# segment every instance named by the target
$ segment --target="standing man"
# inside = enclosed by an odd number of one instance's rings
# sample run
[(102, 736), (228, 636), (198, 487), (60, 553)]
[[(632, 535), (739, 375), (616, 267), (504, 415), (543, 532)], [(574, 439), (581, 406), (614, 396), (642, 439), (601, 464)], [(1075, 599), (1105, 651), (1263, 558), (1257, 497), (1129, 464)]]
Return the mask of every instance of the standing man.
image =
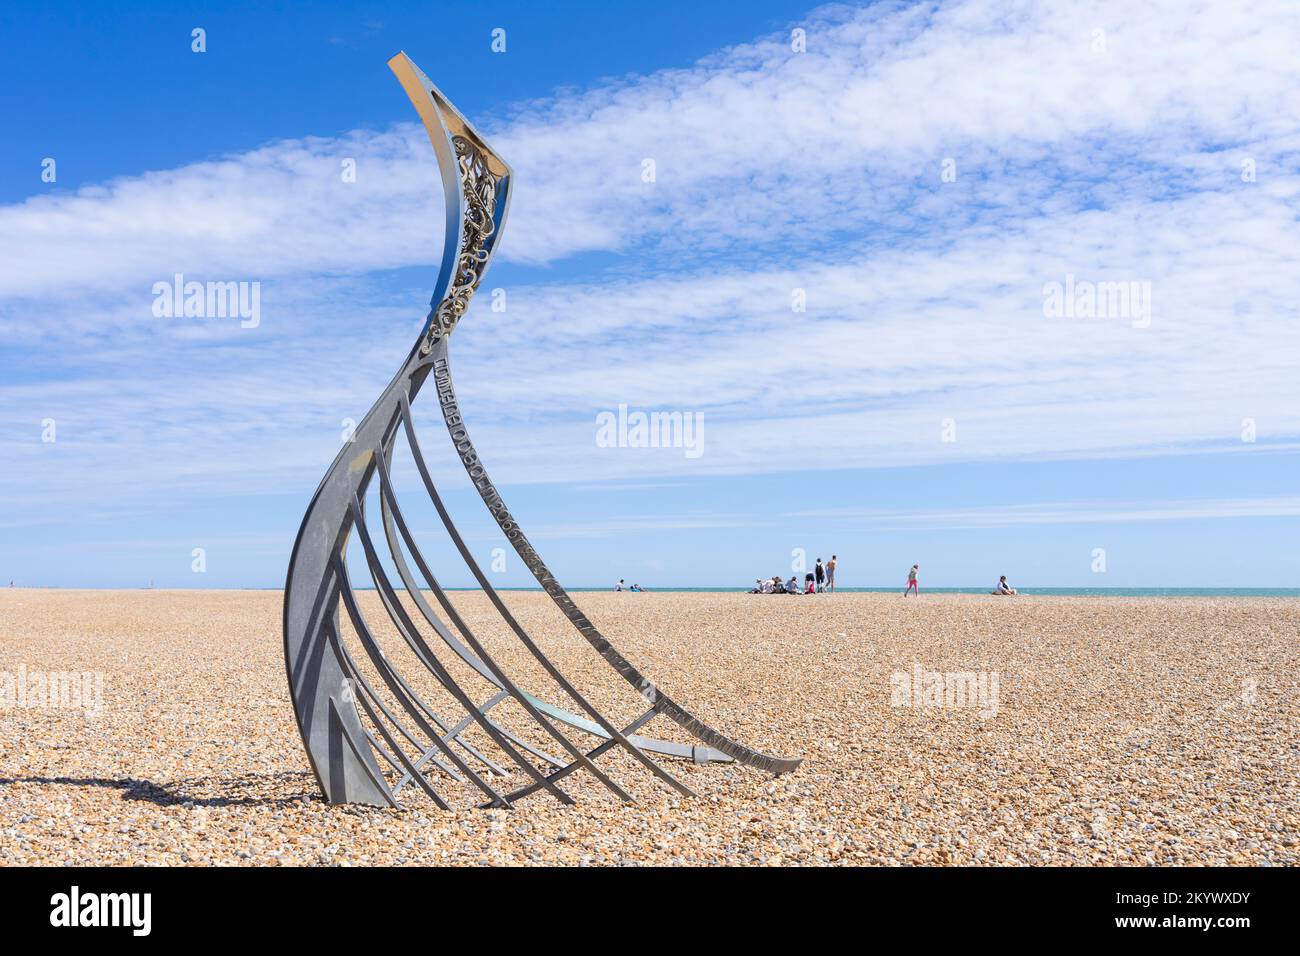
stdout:
[(826, 566), (826, 573), (827, 591), (833, 593), (834, 591), (834, 577), (837, 560), (837, 556), (833, 554)]
[(907, 588), (904, 593), (904, 597), (913, 592), (919, 597), (919, 587), (918, 580), (919, 564), (914, 564), (911, 568), (908, 574), (908, 579)]
[(824, 591), (824, 587), (825, 569), (819, 556), (816, 560), (815, 571), (816, 591), (820, 592)]

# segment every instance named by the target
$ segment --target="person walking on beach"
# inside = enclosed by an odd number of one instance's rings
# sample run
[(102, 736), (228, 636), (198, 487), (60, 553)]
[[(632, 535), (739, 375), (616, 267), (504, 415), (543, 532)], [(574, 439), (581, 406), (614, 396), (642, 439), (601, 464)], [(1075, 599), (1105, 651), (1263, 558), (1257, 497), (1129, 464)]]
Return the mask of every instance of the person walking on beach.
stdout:
[(914, 564), (909, 571), (908, 578), (907, 588), (904, 593), (904, 597), (913, 592), (919, 597), (919, 587), (918, 580), (919, 564)]
[(834, 577), (837, 560), (837, 556), (833, 554), (826, 566), (826, 591), (834, 593)]
[(824, 589), (824, 585), (825, 569), (819, 556), (816, 560), (815, 571), (816, 590), (821, 593)]

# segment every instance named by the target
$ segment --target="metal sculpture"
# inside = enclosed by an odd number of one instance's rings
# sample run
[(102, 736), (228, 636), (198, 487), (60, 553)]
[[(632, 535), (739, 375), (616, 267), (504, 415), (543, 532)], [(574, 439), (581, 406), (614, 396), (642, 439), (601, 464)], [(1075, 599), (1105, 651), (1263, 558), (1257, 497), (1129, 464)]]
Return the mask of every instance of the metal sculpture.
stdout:
[[(541, 789), (565, 804), (574, 801), (559, 785), (567, 775), (582, 768), (623, 801), (633, 798), (595, 762), (605, 752), (619, 747), (666, 785), (687, 796), (694, 793), (648, 754), (690, 758), (699, 763), (730, 762), (777, 774), (795, 769), (801, 761), (767, 756), (722, 736), (660, 691), (608, 642), (556, 581), (511, 516), (472, 445), (457, 402), (448, 362), (448, 340), (488, 267), (505, 223), (513, 172), (404, 52), (388, 61), (425, 125), (441, 171), (446, 210), (443, 258), (425, 327), (401, 368), (359, 425), (324, 477), (306, 513), (291, 558), (285, 594), (284, 631), (286, 666), (296, 718), (313, 769), (328, 802), (396, 806), (402, 788), (413, 782), (440, 807), (449, 808), (430, 778), (437, 773), (478, 788), (486, 806), (504, 806)], [(585, 639), (642, 697), (649, 708), (621, 729), (607, 720), (550, 661), (501, 600), (453, 524), (420, 450), (410, 406), (431, 374), (454, 449), (487, 507), (532, 574)], [(398, 503), (391, 474), (398, 436), (403, 434), (427, 494), (459, 554), (509, 630), (583, 714), (563, 710), (521, 689), (500, 667), (461, 616), (429, 568)], [(344, 557), (354, 531), (378, 596), (402, 642), (457, 704), (463, 715), (452, 721), (442, 717), (395, 667), (361, 611)], [(484, 701), (476, 701), (434, 651), (427, 630), (486, 684)], [(387, 573), (366, 513), (367, 490), (377, 476), (380, 517), (388, 553), (406, 600)], [(701, 743), (689, 746), (635, 734), (659, 715), (669, 718)], [(512, 699), (537, 727), (531, 742), (505, 725), (497, 706)], [(514, 764), (525, 777), (523, 785), (504, 793), (490, 781), (509, 775), (505, 764)], [(365, 655), (354, 658), (345, 639), (342, 611)], [(551, 756), (536, 743), (538, 737), (551, 739), (567, 756)], [(564, 728), (596, 738), (589, 750), (572, 741)], [(425, 596), (420, 580), (446, 617), (445, 622)], [(469, 738), (472, 727), (482, 731), (477, 744)]]

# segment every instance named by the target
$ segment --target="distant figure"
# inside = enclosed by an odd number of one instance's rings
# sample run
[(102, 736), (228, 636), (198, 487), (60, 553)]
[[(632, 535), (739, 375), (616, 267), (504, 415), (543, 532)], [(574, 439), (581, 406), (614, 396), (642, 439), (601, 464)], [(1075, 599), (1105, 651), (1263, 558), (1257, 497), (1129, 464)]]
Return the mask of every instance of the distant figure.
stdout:
[(1008, 585), (1005, 574), (1000, 577), (995, 589), (992, 593), (996, 595), (1017, 595), (1018, 591)]
[(792, 574), (790, 578), (786, 583), (785, 586), (787, 593), (796, 594), (800, 593), (796, 575)]
[(826, 566), (826, 591), (834, 593), (834, 577), (837, 560), (837, 556), (833, 554)]
[(644, 590), (639, 584), (635, 583), (631, 586), (630, 591), (635, 592), (643, 592)]
[(624, 590), (625, 585), (624, 583), (624, 579), (619, 579), (618, 583), (614, 586), (613, 590), (616, 592), (620, 592)]
[(824, 590), (825, 569), (819, 556), (816, 560), (815, 571), (815, 578), (818, 592)]
[(765, 580), (762, 585), (762, 593), (767, 594), (775, 593), (775, 586), (772, 580)]
[(755, 594), (761, 593), (762, 589), (762, 583), (761, 579), (756, 579), (754, 588), (748, 593)]
[(907, 588), (904, 593), (904, 597), (913, 592), (919, 597), (919, 587), (918, 580), (919, 564), (914, 564), (911, 568), (908, 574), (908, 579)]
[(805, 593), (814, 593), (815, 589), (814, 584), (814, 573), (810, 571), (805, 574)]

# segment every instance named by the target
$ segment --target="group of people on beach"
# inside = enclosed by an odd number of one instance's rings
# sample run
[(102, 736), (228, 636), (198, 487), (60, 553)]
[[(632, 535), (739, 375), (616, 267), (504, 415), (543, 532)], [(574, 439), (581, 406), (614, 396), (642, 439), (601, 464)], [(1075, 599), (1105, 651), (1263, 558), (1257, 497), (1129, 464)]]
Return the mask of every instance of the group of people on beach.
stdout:
[[(788, 580), (783, 580), (781, 575), (775, 575), (768, 579), (756, 579), (754, 587), (748, 592), (754, 594), (800, 594), (833, 593), (835, 589), (835, 572), (838, 560), (833, 553), (830, 560), (823, 565), (821, 557), (817, 558), (814, 568), (806, 573), (801, 587), (796, 574), (792, 574)], [(912, 565), (907, 574), (907, 584), (903, 596), (915, 595), (919, 597), (919, 563)], [(1006, 575), (1001, 575), (991, 594), (999, 596), (1015, 596), (1019, 592), (1008, 584)], [(643, 592), (644, 588), (638, 584), (627, 586), (624, 579), (619, 579), (612, 589), (616, 592)]]
[(781, 575), (776, 575), (769, 579), (757, 579), (750, 593), (775, 594), (798, 594), (833, 593), (835, 589), (835, 570), (837, 563), (837, 556), (833, 555), (825, 565), (818, 556), (814, 569), (806, 573), (802, 591), (796, 574), (792, 574), (787, 581), (783, 581)]
[[(757, 579), (749, 594), (809, 594), (835, 591), (835, 571), (838, 556), (832, 555), (831, 560), (824, 565), (819, 557), (814, 569), (806, 573), (802, 589), (795, 573), (785, 582), (779, 574), (769, 579)], [(907, 584), (903, 596), (914, 594), (919, 597), (919, 563), (912, 565), (907, 574)], [(1008, 584), (1006, 575), (1001, 575), (991, 595), (1012, 596), (1019, 594), (1017, 590)]]

